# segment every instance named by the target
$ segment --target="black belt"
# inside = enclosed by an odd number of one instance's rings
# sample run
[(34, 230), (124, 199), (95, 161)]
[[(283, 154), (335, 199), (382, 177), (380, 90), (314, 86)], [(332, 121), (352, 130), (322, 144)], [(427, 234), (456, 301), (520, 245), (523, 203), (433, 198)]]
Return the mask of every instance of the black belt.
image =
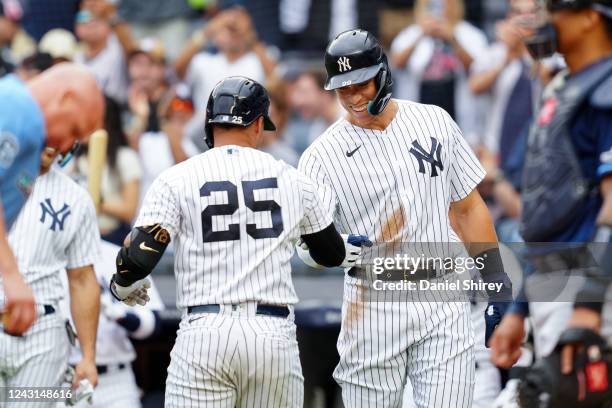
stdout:
[[(277, 306), (273, 305), (257, 304), (256, 315), (262, 315), (285, 318), (289, 316), (290, 312), (288, 306)], [(219, 304), (209, 304), (207, 305), (189, 306), (187, 310), (189, 314), (204, 313), (219, 313), (221, 309)]]
[(379, 274), (373, 272), (369, 272), (362, 268), (358, 268), (354, 267), (349, 270), (348, 275), (356, 279), (369, 280), (392, 281), (412, 281), (433, 279), (441, 275), (436, 269), (418, 269), (414, 271), (408, 270), (399, 270), (395, 269), (391, 270), (386, 270)]
[(122, 370), (126, 368), (127, 366), (126, 364), (122, 363), (121, 363), (117, 365), (96, 365), (97, 371), (99, 375), (101, 375), (107, 373), (111, 367), (115, 367), (119, 370)]

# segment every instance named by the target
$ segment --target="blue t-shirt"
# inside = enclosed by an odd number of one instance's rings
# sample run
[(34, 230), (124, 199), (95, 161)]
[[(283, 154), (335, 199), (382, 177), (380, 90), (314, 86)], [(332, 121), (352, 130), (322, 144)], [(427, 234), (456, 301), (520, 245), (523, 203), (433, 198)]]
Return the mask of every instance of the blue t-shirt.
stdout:
[(0, 198), (3, 207), (5, 224), (8, 231), (25, 202), (35, 179), (39, 172), (40, 158), (45, 141), (46, 133), (43, 113), (24, 83), (14, 75), (9, 75), (0, 79)]
[[(579, 110), (571, 125), (571, 139), (584, 176), (592, 185), (599, 186), (603, 177), (612, 175), (612, 109), (601, 109), (593, 107), (588, 101)], [(581, 210), (576, 212), (576, 219), (570, 226), (551, 241), (562, 242), (589, 242), (593, 237), (596, 230), (596, 220), (603, 203), (601, 194), (597, 193), (587, 200)], [(607, 58), (583, 69), (574, 75), (588, 75), (592, 68), (606, 61)]]

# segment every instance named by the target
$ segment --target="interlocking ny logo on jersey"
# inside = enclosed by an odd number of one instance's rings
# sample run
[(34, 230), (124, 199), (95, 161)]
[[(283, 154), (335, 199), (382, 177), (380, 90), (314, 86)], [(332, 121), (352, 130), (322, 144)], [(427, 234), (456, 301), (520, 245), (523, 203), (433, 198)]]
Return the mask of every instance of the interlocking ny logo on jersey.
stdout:
[(352, 69), (350, 65), (350, 61), (349, 61), (348, 57), (344, 56), (342, 57), (340, 57), (337, 61), (339, 69), (340, 72), (344, 72)]
[(416, 158), (418, 161), (420, 173), (425, 174), (425, 161), (431, 165), (431, 177), (435, 177), (438, 176), (438, 167), (442, 172), (444, 169), (441, 159), (441, 150), (442, 146), (435, 137), (430, 137), (432, 144), (431, 149), (428, 153), (417, 141), (413, 141), (410, 151)]
[(57, 226), (61, 232), (64, 228), (64, 223), (67, 217), (70, 213), (70, 208), (66, 203), (58, 212), (54, 209), (49, 198), (48, 198), (43, 201), (45, 202), (40, 202), (42, 213), (40, 220), (40, 222), (44, 224), (46, 219), (47, 214), (51, 219), (51, 223), (50, 230), (55, 231)]

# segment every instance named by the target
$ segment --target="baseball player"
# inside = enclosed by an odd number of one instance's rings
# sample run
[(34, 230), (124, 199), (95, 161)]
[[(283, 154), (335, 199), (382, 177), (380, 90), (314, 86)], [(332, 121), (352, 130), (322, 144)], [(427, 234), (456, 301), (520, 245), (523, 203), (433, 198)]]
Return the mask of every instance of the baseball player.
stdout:
[[(504, 275), (491, 216), (475, 188), (485, 173), (453, 121), (441, 108), (404, 101), (391, 99), (392, 80), (385, 54), (375, 38), (365, 30), (351, 30), (338, 35), (326, 49), (325, 62), (328, 75), (326, 89), (335, 90), (347, 115), (335, 123), (306, 150), (300, 160), (299, 169), (315, 180), (326, 207), (334, 212), (334, 220), (341, 230), (358, 231), (380, 243), (461, 243), (458, 234), (467, 242), (492, 243), (478, 257), (485, 260), (481, 273), (484, 279), (504, 281)], [(333, 375), (341, 386), (344, 404), (348, 407), (395, 407), (401, 404), (403, 389), (408, 376), (414, 390), (414, 402), (417, 407), (471, 407), (474, 382), (474, 341), (470, 319), (470, 302), (391, 301), (363, 302), (363, 292), (374, 280), (368, 268), (355, 267), (349, 270), (345, 278), (342, 327), (338, 343), (340, 361)], [(410, 274), (444, 278), (439, 270), (415, 269), (396, 269), (380, 274), (379, 280), (404, 281)], [(459, 230), (454, 232), (449, 219), (449, 209)], [(508, 281), (501, 286), (505, 295), (512, 290)], [(502, 303), (493, 305), (497, 317), (503, 310)], [(488, 333), (495, 326), (496, 320), (488, 319)]]
[(84, 69), (73, 64), (60, 64), (29, 81), (27, 85), (12, 74), (0, 79), (0, 273), (3, 279), (4, 305), (1, 313), (4, 331), (13, 334), (23, 334), (36, 318), (32, 292), (25, 285), (19, 273), (15, 259), (10, 249), (6, 236), (25, 201), (39, 170), (40, 155), (45, 144), (55, 149), (64, 156), (68, 156), (75, 141), (88, 135), (102, 123), (103, 100), (93, 76)]
[[(110, 280), (115, 270), (115, 260), (119, 247), (111, 243), (101, 240), (101, 258), (94, 264), (97, 280), (101, 288), (101, 304), (96, 343), (96, 362), (98, 374), (98, 383), (92, 397), (92, 404), (88, 404), (85, 399), (74, 406), (82, 408), (122, 408), (126, 407), (135, 408), (140, 407), (140, 394), (131, 365), (136, 357), (136, 353), (129, 338), (144, 340), (153, 336), (159, 331), (160, 323), (158, 311), (165, 308), (153, 283), (148, 293), (151, 299), (145, 307), (138, 306), (133, 308), (128, 306), (112, 297), (108, 290)], [(69, 361), (70, 365), (76, 365), (82, 357), (81, 349), (73, 346)], [(63, 310), (67, 310), (68, 299), (65, 298), (62, 306)]]
[[(557, 49), (565, 58), (567, 69), (555, 77), (543, 94), (541, 106), (530, 134), (523, 180), (521, 234), (528, 244), (534, 271), (526, 280), (524, 302), (516, 302), (502, 322), (492, 342), (493, 361), (501, 367), (511, 366), (519, 358), (525, 317), (529, 315), (533, 323), (536, 357), (541, 358), (555, 351), (564, 329), (568, 326), (600, 331), (609, 340), (611, 324), (602, 327), (602, 308), (609, 315), (610, 302), (603, 302), (612, 272), (612, 119), (612, 0), (551, 0), (546, 3), (550, 18), (526, 44), (536, 59), (546, 57)], [(580, 341), (573, 335), (574, 341), (565, 341), (561, 357), (562, 374), (577, 375), (573, 367), (573, 354)], [(587, 247), (588, 242), (600, 242), (594, 251), (597, 267), (587, 264), (578, 257), (594, 259)], [(529, 245), (534, 242), (550, 242), (546, 247)], [(581, 278), (594, 275), (584, 287)], [(543, 295), (541, 289), (552, 288), (553, 292)]]
[[(41, 157), (41, 175), (35, 182), (32, 192), (9, 234), (9, 242), (25, 279), (34, 292), (37, 316), (31, 328), (20, 338), (0, 332), (0, 385), (4, 387), (47, 387), (60, 386), (67, 365), (69, 341), (64, 320), (59, 312), (59, 304), (65, 292), (60, 275), (66, 269), (70, 288), (72, 313), (84, 356), (76, 366), (75, 385), (85, 378), (95, 386), (97, 379), (95, 360), (95, 343), (99, 302), (99, 289), (92, 266), (99, 252), (99, 236), (94, 206), (87, 192), (59, 170), (51, 168), (59, 153), (51, 147), (46, 147)], [(37, 402), (35, 406), (55, 406), (53, 401)]]
[(360, 245), (369, 243), (365, 237), (340, 236), (331, 221), (331, 213), (323, 211), (313, 183), (292, 167), (255, 148), (262, 144), (264, 130), (276, 130), (268, 116), (269, 100), (266, 90), (259, 83), (244, 77), (229, 77), (217, 84), (209, 97), (205, 129), (206, 141), (211, 149), (167, 170), (156, 179), (147, 193), (134, 228), (117, 258), (117, 272), (111, 281), (111, 291), (119, 299), (134, 303), (146, 301), (146, 279), (172, 238), (175, 242), (175, 270), (178, 297), (177, 305), (184, 313), (172, 352), (166, 385), (165, 407), (205, 406), (234, 407), (301, 407), (303, 403), (303, 383), (296, 339), (293, 306), (297, 299), (291, 280), (290, 259), (299, 237), (309, 246), (311, 255), (320, 265), (354, 266), (361, 251)]

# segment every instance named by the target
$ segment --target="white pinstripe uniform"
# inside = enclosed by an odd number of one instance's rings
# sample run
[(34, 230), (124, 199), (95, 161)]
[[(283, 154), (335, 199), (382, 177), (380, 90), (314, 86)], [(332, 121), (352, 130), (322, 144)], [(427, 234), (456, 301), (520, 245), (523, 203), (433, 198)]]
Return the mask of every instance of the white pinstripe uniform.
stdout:
[[(67, 366), (69, 344), (65, 326), (65, 321), (60, 312), (59, 303), (66, 293), (60, 275), (64, 270), (92, 265), (99, 255), (99, 234), (94, 206), (87, 192), (59, 170), (53, 169), (37, 178), (32, 192), (9, 234), (9, 241), (17, 260), (19, 269), (34, 293), (39, 315), (30, 329), (20, 339), (0, 332), (0, 386), (59, 386)], [(56, 311), (51, 314), (44, 314), (44, 305), (52, 306)], [(46, 406), (44, 402), (35, 402), (34, 407)], [(20, 403), (15, 406), (23, 407), (28, 405)]]
[(257, 304), (292, 305), (298, 301), (291, 280), (290, 260), (298, 236), (318, 232), (331, 224), (331, 213), (323, 212), (314, 184), (292, 167), (266, 153), (245, 147), (226, 146), (212, 149), (173, 167), (157, 178), (145, 198), (136, 226), (159, 224), (168, 230), (174, 243), (177, 286), (177, 306), (184, 311), (190, 306), (220, 304), (220, 313), (184, 314), (172, 352), (166, 387), (166, 407), (204, 406), (227, 407), (301, 407), (303, 402), (303, 384), (292, 310), (288, 318), (255, 315)]
[[(98, 382), (93, 394), (93, 404), (89, 404), (84, 400), (74, 406), (82, 408), (140, 408), (140, 392), (137, 386), (131, 364), (136, 359), (136, 353), (129, 337), (128, 331), (113, 320), (101, 308), (96, 341), (96, 365), (106, 367), (106, 373), (99, 373)], [(143, 339), (148, 337), (153, 332), (155, 321), (152, 310), (162, 310), (164, 306), (154, 283), (148, 291), (150, 299), (146, 306), (138, 305), (131, 307), (115, 300), (111, 295), (108, 288), (111, 277), (116, 270), (115, 261), (119, 246), (101, 240), (101, 254), (100, 261), (95, 263), (94, 267), (98, 281), (101, 286), (101, 297), (107, 297), (112, 306), (136, 314), (140, 320), (140, 325), (136, 331), (132, 333), (133, 338)], [(69, 359), (69, 364), (76, 365), (81, 359), (81, 353), (78, 345), (72, 349)], [(62, 300), (62, 309), (70, 314), (68, 298)]]
[[(325, 204), (335, 210), (334, 221), (340, 230), (365, 235), (380, 243), (390, 221), (398, 226), (397, 239), (402, 242), (461, 242), (450, 226), (448, 215), (450, 203), (465, 198), (484, 177), (484, 171), (448, 114), (438, 107), (397, 100), (399, 109), (389, 126), (381, 131), (357, 127), (342, 119), (335, 123), (305, 151), (298, 167), (316, 182)], [(348, 407), (395, 407), (401, 405), (403, 388), (408, 376), (413, 386), (415, 404), (419, 407), (470, 407), (472, 402), (474, 374), (473, 336), (469, 302), (394, 301), (364, 302), (361, 293), (363, 281), (346, 275), (345, 279), (342, 328), (338, 342), (340, 362), (333, 376), (341, 384), (344, 403)]]

